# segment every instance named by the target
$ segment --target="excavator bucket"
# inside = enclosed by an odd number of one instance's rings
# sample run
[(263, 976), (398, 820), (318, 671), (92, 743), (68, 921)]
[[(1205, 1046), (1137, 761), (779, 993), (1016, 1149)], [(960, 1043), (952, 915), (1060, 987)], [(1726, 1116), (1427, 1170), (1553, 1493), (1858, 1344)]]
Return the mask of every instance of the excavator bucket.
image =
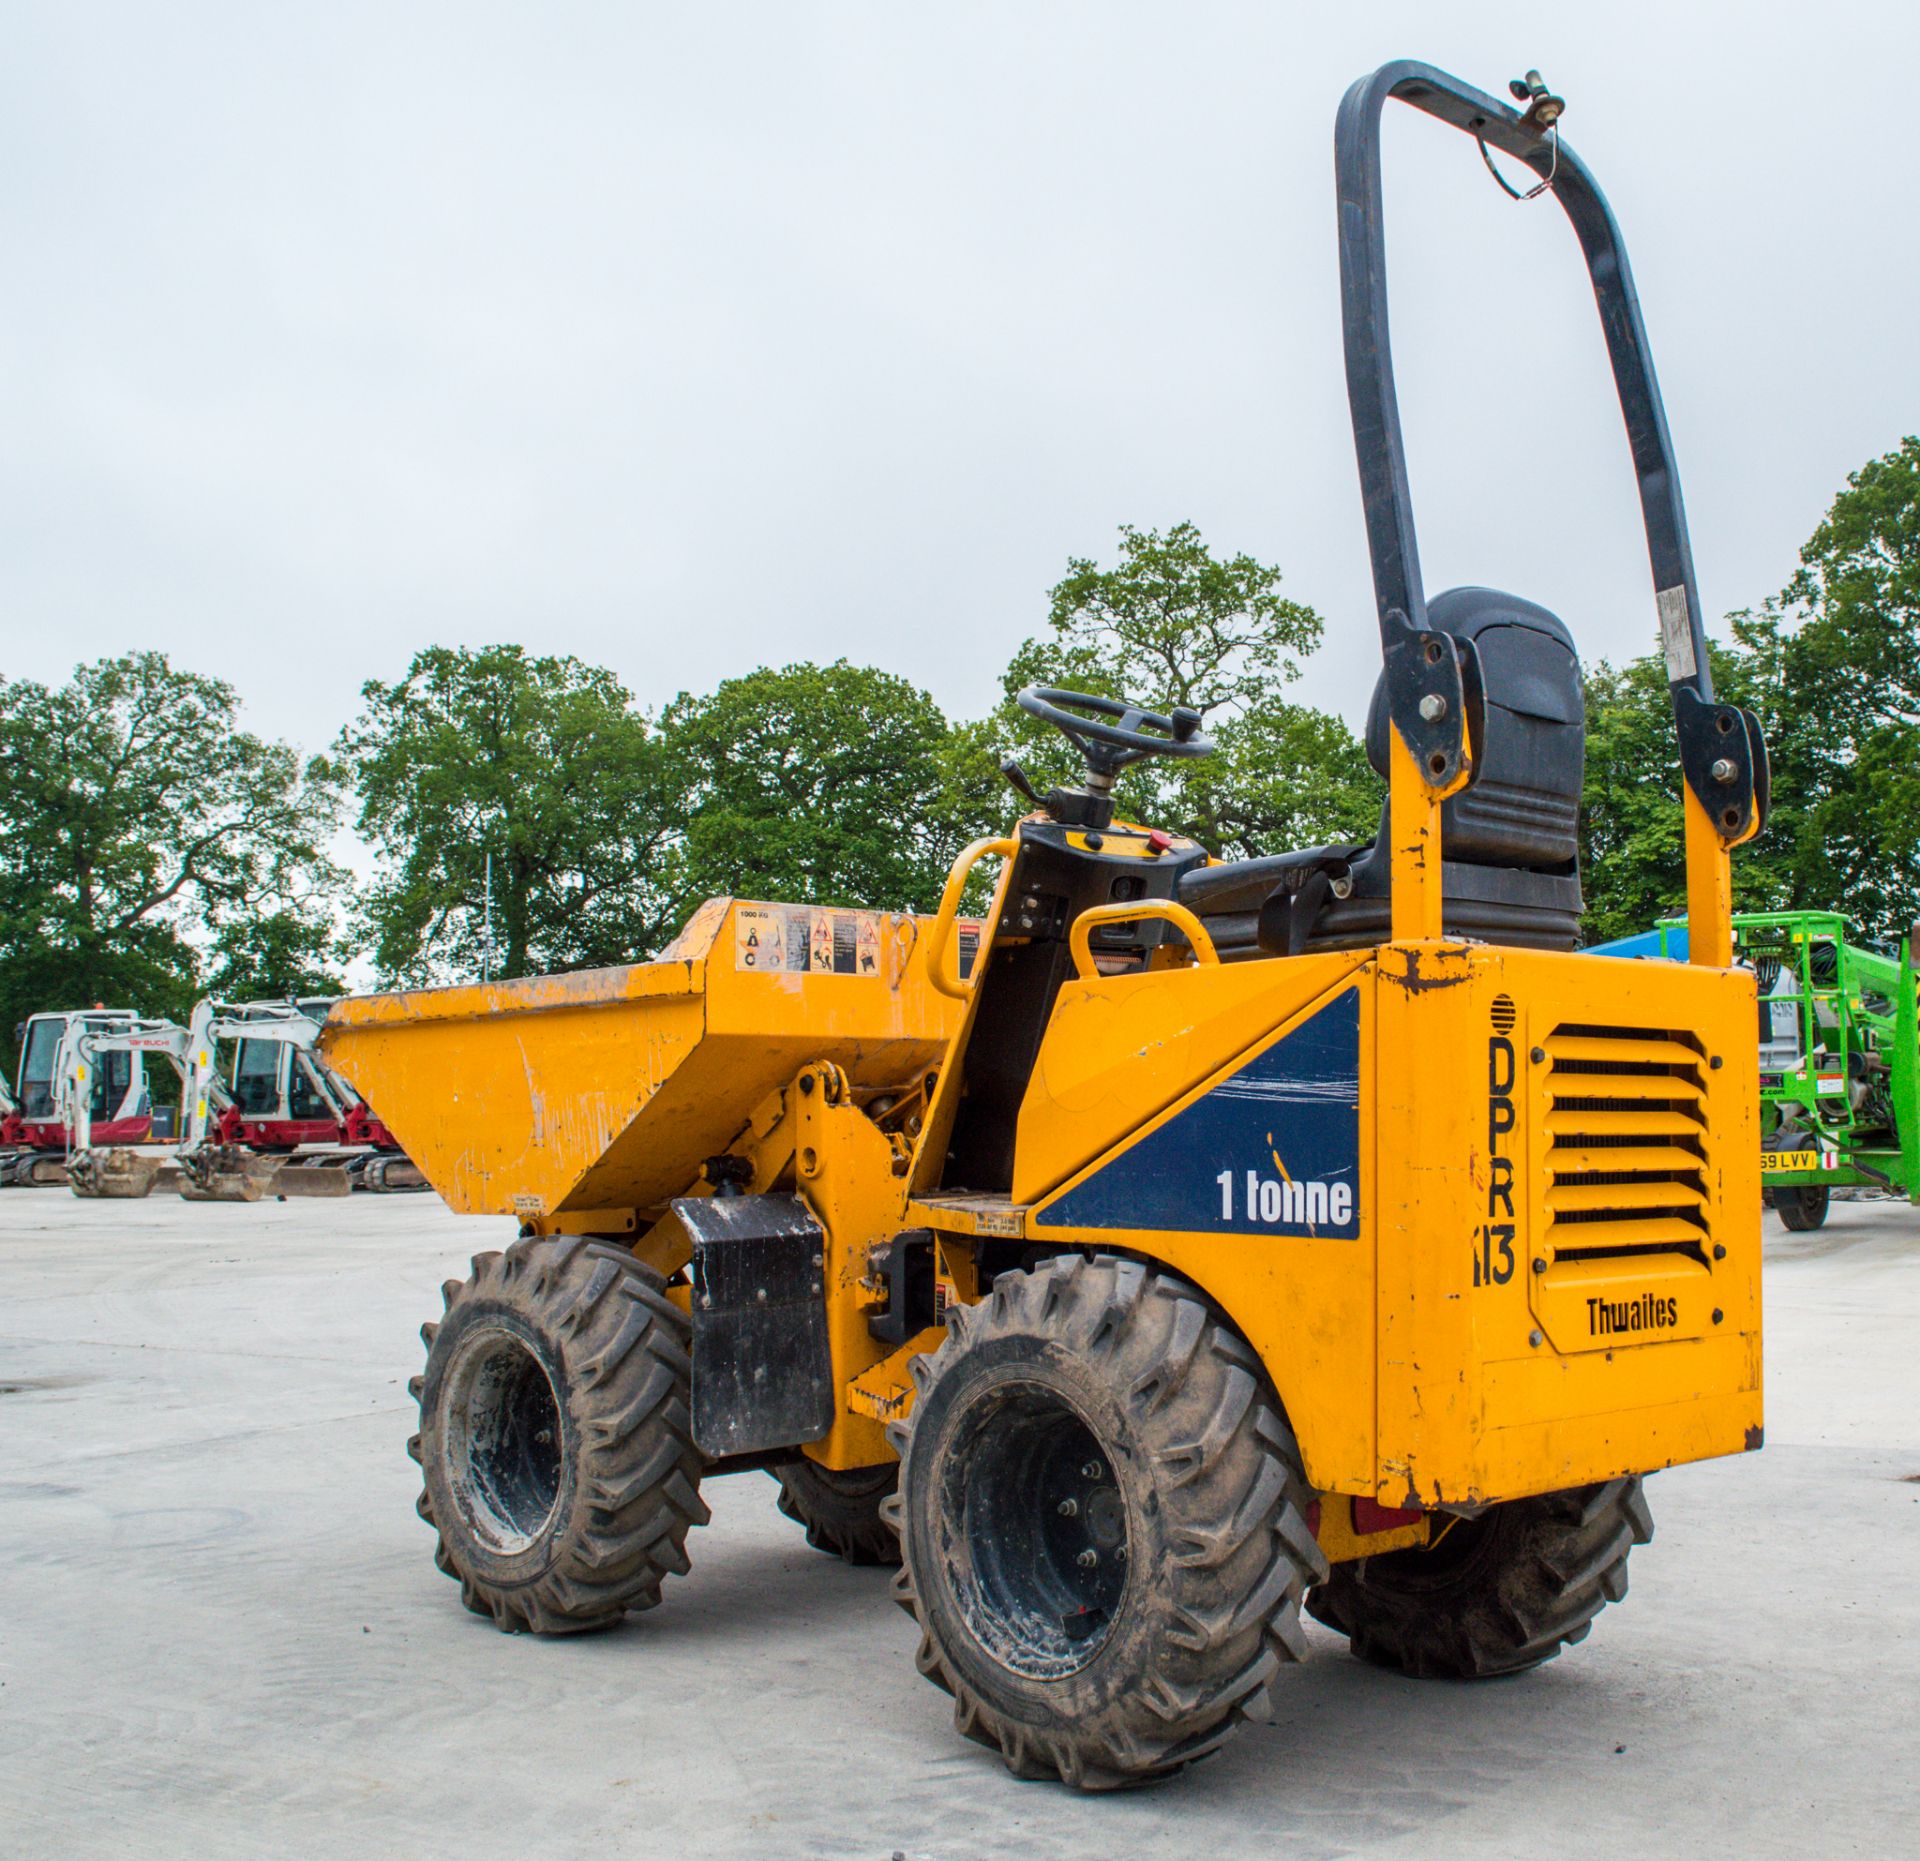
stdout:
[(214, 1146), (182, 1159), (182, 1177), (179, 1187), (183, 1199), (198, 1201), (256, 1201), (263, 1198), (331, 1198), (349, 1195), (353, 1185), (349, 1168), (334, 1162), (304, 1162), (298, 1158), (258, 1155), (238, 1146)]
[(74, 1152), (66, 1162), (66, 1179), (73, 1195), (90, 1199), (145, 1199), (168, 1175), (178, 1173), (173, 1157), (163, 1154), (149, 1154), (127, 1148), (115, 1148)]
[(263, 1193), (277, 1193), (273, 1185), (284, 1168), (284, 1159), (257, 1155), (236, 1146), (211, 1146), (181, 1157), (179, 1191), (183, 1200), (202, 1202), (251, 1202), (259, 1200)]
[(907, 915), (721, 900), (707, 902), (658, 961), (501, 983), (346, 998), (333, 1006), (319, 1043), (327, 1062), (378, 1108), (408, 1157), (457, 1212), (531, 1215), (657, 1206), (684, 1192), (706, 1159), (726, 1152), (756, 1111), (810, 1062), (836, 1063), (856, 1086), (886, 1084), (939, 1063), (962, 1010), (929, 984), (924, 957), (927, 921)]

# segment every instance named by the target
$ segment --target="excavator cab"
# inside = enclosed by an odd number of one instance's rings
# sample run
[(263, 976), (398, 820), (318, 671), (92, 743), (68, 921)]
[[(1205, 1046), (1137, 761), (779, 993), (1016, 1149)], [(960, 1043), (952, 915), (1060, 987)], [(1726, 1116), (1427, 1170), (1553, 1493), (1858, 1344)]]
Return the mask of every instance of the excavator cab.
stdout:
[[(346, 1114), (358, 1098), (322, 1065), (316, 1054), (296, 1041), (242, 1033), (235, 1039), (229, 1075), (233, 1105), (222, 1121), (222, 1142), (243, 1144), (263, 1153), (288, 1153), (305, 1144), (337, 1144), (345, 1140)], [(289, 1004), (318, 1028), (332, 1005), (330, 998), (308, 998)]]
[[(102, 1009), (34, 1014), (23, 1027), (18, 1093), (23, 1142), (37, 1149), (58, 1150), (66, 1147), (67, 1135), (56, 1105), (56, 1065), (63, 1039), (74, 1021), (104, 1030), (128, 1026), (137, 1018), (129, 1010)], [(93, 1076), (90, 1109), (97, 1142), (133, 1145), (147, 1141), (152, 1131), (151, 1103), (143, 1068), (129, 1051), (104, 1052)]]

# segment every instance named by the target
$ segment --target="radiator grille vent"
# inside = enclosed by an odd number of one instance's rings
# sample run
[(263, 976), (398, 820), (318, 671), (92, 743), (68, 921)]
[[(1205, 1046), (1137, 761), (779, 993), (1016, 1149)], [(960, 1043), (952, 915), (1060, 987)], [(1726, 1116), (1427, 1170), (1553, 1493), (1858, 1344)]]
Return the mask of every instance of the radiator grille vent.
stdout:
[(1558, 1260), (1680, 1252), (1706, 1263), (1710, 1241), (1707, 1173), (1710, 1143), (1705, 1057), (1694, 1035), (1663, 1029), (1568, 1023), (1557, 1027), (1546, 1041), (1550, 1094), (1545, 1161), (1549, 1248)]

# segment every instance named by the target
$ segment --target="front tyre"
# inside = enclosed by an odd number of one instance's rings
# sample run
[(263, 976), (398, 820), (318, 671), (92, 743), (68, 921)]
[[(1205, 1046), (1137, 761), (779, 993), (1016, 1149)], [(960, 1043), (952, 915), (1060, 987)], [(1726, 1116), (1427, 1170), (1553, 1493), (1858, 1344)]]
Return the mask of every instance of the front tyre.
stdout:
[(890, 1431), (902, 1454), (899, 1495), (886, 1510), (902, 1535), (903, 1565), (894, 1594), (921, 1626), (920, 1671), (954, 1697), (957, 1729), (999, 1752), (1013, 1774), (1101, 1790), (1166, 1774), (1219, 1748), (1243, 1719), (1267, 1716), (1269, 1686), (1283, 1665), (1304, 1657), (1301, 1596), (1327, 1570), (1306, 1519), (1308, 1496), (1296, 1446), (1256, 1356), (1192, 1287), (1156, 1268), (1109, 1256), (1062, 1255), (1031, 1272), (1004, 1274), (981, 1305), (950, 1311), (947, 1339), (913, 1366), (919, 1396), (911, 1418)]
[(1355, 1656), (1421, 1678), (1482, 1678), (1525, 1671), (1584, 1639), (1601, 1608), (1626, 1596), (1628, 1555), (1653, 1535), (1650, 1513), (1639, 1477), (1626, 1477), (1588, 1487), (1494, 1505), (1475, 1518), (1455, 1517), (1432, 1544), (1337, 1564), (1308, 1599), (1309, 1614), (1349, 1638)]
[(525, 1238), (506, 1252), (476, 1256), (468, 1281), (446, 1283), (446, 1317), (421, 1329), (429, 1348), (426, 1372), (409, 1386), (419, 1402), (421, 1429), (408, 1445), (425, 1476), (418, 1512), (438, 1533), (436, 1564), (460, 1583), (464, 1604), (508, 1632), (565, 1633), (604, 1627), (657, 1602), (664, 1577), (687, 1571), (686, 1533), (709, 1517), (697, 1491), (702, 1461), (690, 1435), (689, 1321), (664, 1294), (661, 1278), (622, 1246), (581, 1237)]

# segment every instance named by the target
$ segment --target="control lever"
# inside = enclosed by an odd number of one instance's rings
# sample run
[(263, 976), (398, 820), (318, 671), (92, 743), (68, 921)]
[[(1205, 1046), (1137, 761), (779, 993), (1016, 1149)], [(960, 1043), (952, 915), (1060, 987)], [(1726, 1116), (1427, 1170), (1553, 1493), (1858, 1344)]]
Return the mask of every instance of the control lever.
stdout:
[(1044, 809), (1048, 805), (1037, 792), (1023, 769), (1014, 756), (1010, 754), (1002, 757), (999, 764), (1000, 771), (1012, 786), (1037, 808)]

